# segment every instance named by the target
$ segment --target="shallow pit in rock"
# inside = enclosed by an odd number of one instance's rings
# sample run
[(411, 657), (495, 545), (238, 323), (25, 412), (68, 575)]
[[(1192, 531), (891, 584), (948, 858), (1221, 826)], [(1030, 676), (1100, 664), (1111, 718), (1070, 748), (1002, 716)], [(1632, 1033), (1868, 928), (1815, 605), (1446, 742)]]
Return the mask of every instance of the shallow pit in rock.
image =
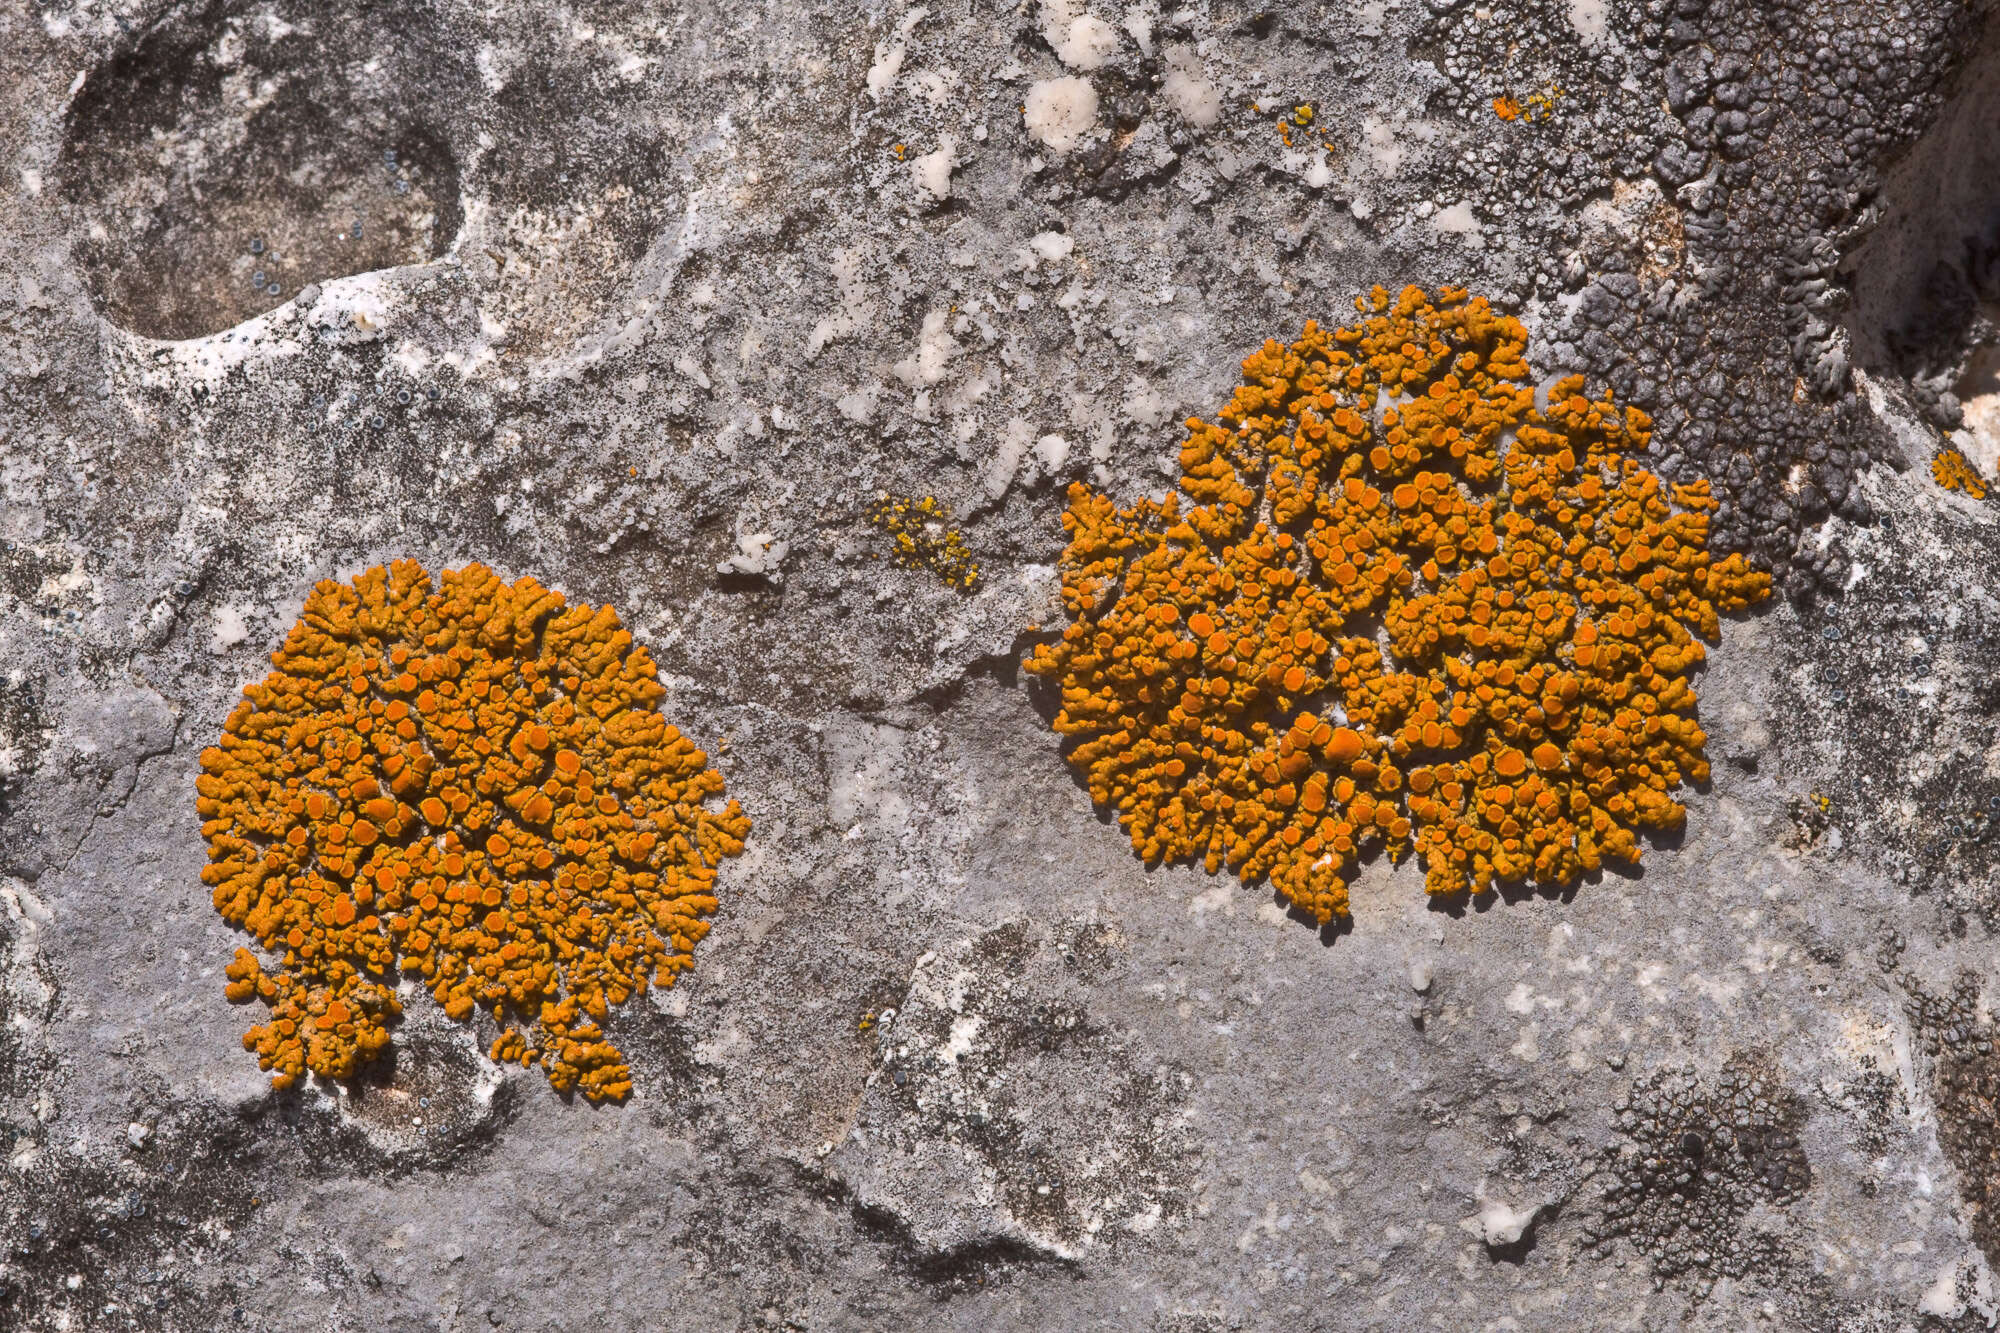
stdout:
[(64, 199), (81, 214), (83, 237), (73, 257), (100, 313), (140, 336), (177, 340), (211, 335), (278, 306), (312, 282), (435, 259), (447, 251), (460, 227), (459, 170), (449, 131), (452, 109), (468, 106), (470, 81), (433, 16), (409, 7), (366, 4), (207, 6), (168, 20), (89, 75), (69, 110), (60, 172)]
[[(1953, 389), (1961, 408), (1963, 428), (1952, 433), (1952, 441), (1988, 479), (2000, 475), (2000, 343), (1986, 343), (1974, 348)], [(1990, 308), (1984, 313), (1988, 323), (2000, 328), (2000, 308)]]
[[(1886, 170), (1874, 208), (1881, 220), (1839, 267), (1854, 300), (1848, 323), (1858, 361), (1866, 368), (1906, 378), (1913, 402), (1940, 431), (1957, 431), (1968, 393), (1978, 397), (1982, 379), (1990, 384), (1993, 367), (1980, 370), (1979, 357), (1996, 335), (1995, 312), (2000, 309), (2000, 135), (2000, 23), (1988, 19), (1981, 30), (1968, 26), (1965, 54), (1953, 80), (1949, 101), (1929, 130)], [(1991, 474), (1991, 453), (1975, 441), (1968, 454)]]

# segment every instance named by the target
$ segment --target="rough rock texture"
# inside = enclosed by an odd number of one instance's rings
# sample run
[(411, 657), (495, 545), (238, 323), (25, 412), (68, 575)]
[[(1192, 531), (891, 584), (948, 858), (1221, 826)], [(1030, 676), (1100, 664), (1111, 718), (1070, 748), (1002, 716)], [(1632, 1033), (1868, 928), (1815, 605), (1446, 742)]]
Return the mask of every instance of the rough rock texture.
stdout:
[[(926, 5), (10, 0), (0, 10), (0, 1172), (0, 1327), (31, 1329), (1217, 1328), (1977, 1328), (1995, 1317), (1993, 937), (2000, 929), (2000, 529), (1992, 506), (1937, 490), (1926, 464), (1948, 434), (1991, 479), (2000, 443), (1993, 346), (2000, 289), (2000, 21), (1986, 0), (1385, 0), (1357, 5), (938, 0)], [(1319, 934), (1231, 878), (1141, 864), (1072, 778), (1018, 663), (1031, 626), (1053, 621), (1061, 484), (1081, 476), (1128, 500), (1168, 481), (1184, 414), (1214, 410), (1256, 345), (1402, 282), (1462, 282), (1524, 319), (1548, 371), (1583, 371), (1659, 420), (1651, 467), (1716, 485), (1723, 541), (1771, 567), (1787, 596), (1729, 624), (1697, 685), (1715, 771), (1678, 838), (1569, 892), (1429, 905), (1418, 866), (1367, 865), (1348, 928)], [(477, 560), (616, 608), (661, 665), (668, 716), (705, 746), (757, 825), (687, 978), (612, 1018), (637, 1087), (622, 1106), (567, 1101), (413, 996), (391, 1066), (276, 1093), (243, 1050), (222, 974), (239, 940), (209, 906), (194, 796), (197, 756), (320, 580), (406, 554), (437, 570)], [(969, 592), (892, 557), (881, 496), (939, 497), (981, 572)]]

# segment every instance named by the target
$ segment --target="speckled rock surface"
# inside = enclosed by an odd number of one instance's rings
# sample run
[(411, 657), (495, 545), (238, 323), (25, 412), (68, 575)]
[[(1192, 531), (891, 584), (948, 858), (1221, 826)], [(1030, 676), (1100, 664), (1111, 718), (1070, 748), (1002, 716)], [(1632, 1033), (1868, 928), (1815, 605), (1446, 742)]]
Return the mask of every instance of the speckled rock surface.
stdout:
[[(1277, 1328), (1973, 1329), (2000, 1311), (1993, 936), (2000, 931), (2000, 535), (1993, 506), (1937, 489), (1927, 463), (1948, 439), (1991, 479), (2000, 456), (1999, 20), (1968, 0), (1541, 0), (1249, 5), (950, 0), (915, 6), (7, 0), (0, 7), (0, 1236), (0, 1327), (28, 1329)], [(1432, 905), (1415, 864), (1366, 866), (1348, 927), (1319, 933), (1232, 877), (1141, 864), (1063, 764), (1047, 701), (1017, 669), (1033, 627), (1055, 622), (1062, 485), (1082, 477), (1126, 501), (1172, 480), (1182, 416), (1218, 408), (1251, 349), (1402, 283), (1463, 283), (1525, 321), (1538, 369), (1582, 372), (1658, 420), (1650, 467), (1717, 487), (1720, 541), (1772, 569), (1782, 595), (1728, 623), (1696, 685), (1714, 767), (1681, 834), (1572, 890)], [(636, 1086), (622, 1106), (566, 1100), (414, 992), (389, 1062), (353, 1082), (271, 1091), (222, 987), (239, 936), (210, 908), (194, 785), (200, 754), (319, 581), (407, 555), (436, 570), (479, 561), (617, 611), (660, 664), (667, 716), (705, 747), (756, 824), (690, 975), (609, 1019)], [(980, 573), (969, 591), (897, 561), (875, 513), (883, 494), (945, 503)]]

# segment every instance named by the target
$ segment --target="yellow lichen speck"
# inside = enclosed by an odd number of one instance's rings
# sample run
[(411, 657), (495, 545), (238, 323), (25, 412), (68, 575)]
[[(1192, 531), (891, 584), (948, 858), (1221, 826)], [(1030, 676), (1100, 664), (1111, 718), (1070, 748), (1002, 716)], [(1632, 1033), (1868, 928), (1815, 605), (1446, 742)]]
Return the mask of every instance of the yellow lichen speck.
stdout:
[(968, 592), (979, 577), (979, 569), (962, 534), (951, 526), (951, 509), (931, 496), (917, 498), (883, 495), (870, 513), (870, 522), (889, 535), (893, 543), (889, 558), (899, 567), (925, 569), (937, 575), (947, 586)]
[(1962, 491), (1976, 500), (1985, 498), (1987, 489), (1983, 480), (1963, 454), (1956, 447), (1945, 447), (1934, 456), (1931, 467), (1934, 479), (1939, 487), (1948, 491)]
[(1345, 914), (1352, 866), (1370, 845), (1423, 856), (1430, 893), (1486, 892), (1500, 882), (1563, 883), (1611, 858), (1638, 861), (1637, 829), (1677, 827), (1685, 815), (1672, 790), (1708, 774), (1689, 675), (1718, 631), (1717, 613), (1764, 598), (1770, 581), (1737, 556), (1710, 558), (1707, 484), (1667, 485), (1632, 459), (1648, 443), (1648, 417), (1584, 395), (1581, 376), (1556, 382), (1539, 410), (1522, 325), (1461, 290), (1407, 288), (1395, 299), (1378, 287), (1352, 327), (1307, 326), (1296, 344), (1268, 343), (1243, 363), (1245, 381), (1214, 423), (1190, 419), (1178, 494), (1122, 508), (1080, 484), (1070, 487), (1061, 577), (1071, 623), (1025, 665), (1060, 688), (1056, 727), (1095, 798), (1116, 808), (1137, 852), (1150, 860), (1192, 858), (1251, 880), (1263, 876), (1321, 923)]
[(734, 801), (718, 812), (705, 808), (724, 786), (704, 754), (659, 715), (655, 665), (610, 609), (573, 604), (529, 578), (509, 585), (478, 563), (443, 575), (436, 587), (420, 565), (408, 560), (314, 588), (265, 680), (247, 687), (216, 746), (202, 751), (197, 803), (212, 862), (203, 873), (218, 911), (281, 962), (270, 970), (246, 948), (227, 969), (231, 1000), (262, 999), (272, 1014), (243, 1039), (282, 1088), (306, 1072), (348, 1078), (389, 1044), (398, 970), (420, 980), (454, 1020), (486, 1010), (501, 1028), (492, 1057), (540, 1064), (559, 1091), (577, 1087), (593, 1101), (627, 1095), (630, 1071), (601, 1028), (609, 1009), (655, 985), (670, 986), (707, 930), (719, 860), (740, 853), (750, 824)]

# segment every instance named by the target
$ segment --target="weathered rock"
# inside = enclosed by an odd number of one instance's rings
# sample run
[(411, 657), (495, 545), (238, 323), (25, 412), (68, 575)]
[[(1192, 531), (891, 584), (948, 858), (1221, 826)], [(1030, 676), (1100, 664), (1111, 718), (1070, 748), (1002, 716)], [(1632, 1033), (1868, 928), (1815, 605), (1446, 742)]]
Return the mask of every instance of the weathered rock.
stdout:
[[(1178, 6), (1086, 0), (876, 6), (50, 0), (0, 9), (0, 1224), (0, 1328), (358, 1327), (1424, 1327), (1983, 1326), (1993, 1292), (1991, 935), (2000, 928), (2000, 535), (1993, 508), (1930, 481), (1945, 432), (1992, 481), (2000, 256), (1992, 134), (2000, 22), (1962, 0)], [(1363, 866), (1347, 929), (1321, 934), (1226, 874), (1145, 865), (1072, 777), (1020, 654), (1055, 626), (1062, 486), (1084, 478), (1126, 504), (1177, 474), (1178, 419), (1218, 408), (1250, 350), (1403, 282), (1465, 284), (1524, 320), (1543, 359), (1653, 414), (1652, 469), (1716, 486), (1720, 542), (1770, 566), (1787, 598), (1725, 626), (1697, 683), (1713, 774), (1638, 873), (1433, 906), (1413, 864)], [(756, 824), (687, 977), (607, 1020), (636, 1084), (624, 1105), (569, 1103), (408, 994), (395, 1062), (351, 1083), (270, 1091), (222, 989), (238, 937), (210, 907), (194, 785), (199, 756), (317, 582), (407, 554), (438, 570), (480, 561), (618, 611), (660, 665), (667, 715), (706, 750)], [(869, 520), (886, 496), (940, 500), (978, 578), (954, 588)]]

